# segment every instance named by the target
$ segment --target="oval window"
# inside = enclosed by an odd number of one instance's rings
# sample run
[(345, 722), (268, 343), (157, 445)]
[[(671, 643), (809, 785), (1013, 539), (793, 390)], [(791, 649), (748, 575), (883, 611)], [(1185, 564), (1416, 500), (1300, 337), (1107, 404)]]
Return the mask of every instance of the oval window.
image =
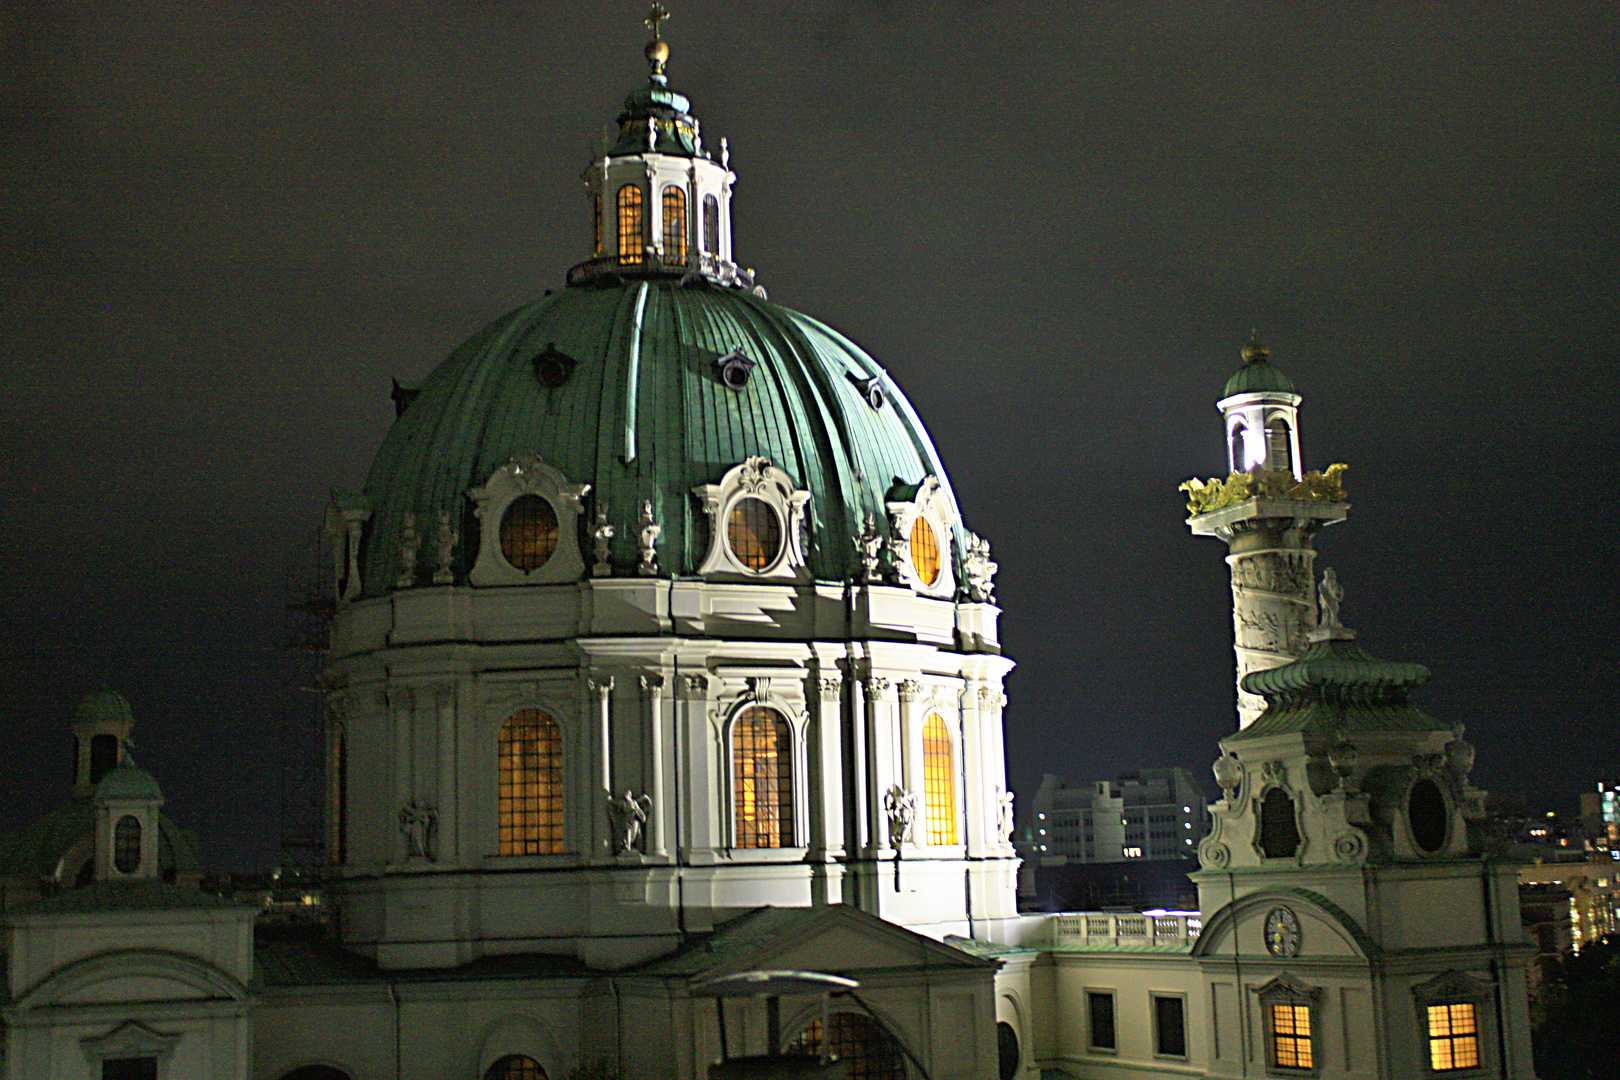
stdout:
[(920, 515), (913, 523), (910, 534), (910, 556), (913, 567), (920, 581), (927, 586), (933, 586), (939, 579), (941, 567), (940, 547), (935, 533), (930, 523)]
[(554, 510), (548, 501), (536, 495), (525, 495), (512, 502), (503, 516), (500, 525), (500, 547), (503, 555), (514, 568), (526, 572), (538, 569), (549, 559), (556, 549), (558, 538), (558, 521)]
[(781, 547), (781, 527), (775, 510), (763, 500), (749, 495), (734, 503), (727, 520), (727, 538), (730, 549), (737, 560), (748, 569), (757, 572), (763, 571), (777, 560)]
[(1431, 855), (1439, 851), (1445, 846), (1448, 813), (1445, 799), (1438, 786), (1432, 779), (1422, 779), (1412, 786), (1408, 799), (1408, 818), (1413, 838), (1419, 848)]

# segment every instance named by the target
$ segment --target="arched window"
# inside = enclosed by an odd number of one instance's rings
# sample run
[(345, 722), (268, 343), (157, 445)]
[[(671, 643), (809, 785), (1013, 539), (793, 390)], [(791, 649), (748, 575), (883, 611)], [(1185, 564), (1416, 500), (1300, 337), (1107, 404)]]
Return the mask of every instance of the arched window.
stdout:
[(719, 255), (719, 209), (717, 196), (711, 194), (705, 196), (703, 200), (703, 250), (710, 255)]
[(564, 851), (562, 745), (561, 730), (556, 721), (540, 709), (525, 709), (512, 716), (500, 730), (498, 752), (498, 852), (503, 855), (555, 854)]
[(546, 1073), (536, 1060), (524, 1055), (507, 1055), (494, 1062), (484, 1075), (485, 1080), (547, 1080)]
[[(828, 1018), (830, 1033), (825, 1050), (845, 1065), (843, 1075), (852, 1080), (906, 1080), (907, 1073), (903, 1054), (893, 1036), (869, 1016), (857, 1013), (834, 1012)], [(786, 1048), (789, 1052), (820, 1055), (824, 1052), (822, 1022), (818, 1019), (810, 1022)]]
[(114, 846), (113, 857), (114, 866), (121, 874), (132, 874), (140, 867), (141, 853), (142, 827), (138, 819), (131, 815), (123, 815), (115, 824), (113, 842)]
[(620, 188), (617, 194), (617, 233), (618, 259), (621, 264), (640, 264), (643, 260), (643, 218), (642, 193), (639, 187), (632, 183)]
[(110, 734), (97, 734), (91, 737), (90, 745), (89, 782), (96, 785), (107, 772), (116, 766), (119, 760), (119, 748), (117, 736)]
[(500, 524), (500, 545), (503, 556), (517, 570), (528, 572), (539, 568), (547, 562), (556, 549), (559, 537), (557, 514), (549, 501), (537, 495), (522, 495), (512, 502), (503, 515)]
[(924, 724), (923, 735), (923, 749), (927, 842), (932, 845), (957, 844), (957, 812), (955, 792), (952, 744), (944, 721), (937, 712), (930, 712)]
[(941, 564), (941, 550), (936, 533), (927, 519), (919, 515), (911, 526), (909, 548), (911, 561), (918, 578), (926, 586), (932, 586), (939, 580)]
[(1230, 436), (1230, 469), (1235, 472), (1245, 472), (1249, 468), (1246, 460), (1245, 439), (1246, 427), (1242, 424), (1238, 424), (1232, 428)]
[(1293, 799), (1280, 788), (1271, 788), (1261, 801), (1260, 812), (1259, 847), (1263, 856), (1267, 858), (1289, 858), (1296, 854), (1300, 841)]
[(684, 263), (686, 259), (686, 239), (687, 221), (685, 192), (676, 185), (665, 186), (662, 194), (664, 259), (666, 263)]
[(1287, 421), (1279, 418), (1270, 421), (1267, 426), (1268, 452), (1268, 468), (1278, 471), (1292, 472), (1292, 461), (1290, 431)]
[(734, 823), (735, 846), (741, 848), (777, 848), (794, 846), (791, 732), (785, 720), (771, 708), (755, 706), (743, 711), (734, 722), (732, 730)]
[(279, 1080), (351, 1080), (350, 1075), (341, 1069), (320, 1065), (312, 1065), (298, 1068), (283, 1075)]

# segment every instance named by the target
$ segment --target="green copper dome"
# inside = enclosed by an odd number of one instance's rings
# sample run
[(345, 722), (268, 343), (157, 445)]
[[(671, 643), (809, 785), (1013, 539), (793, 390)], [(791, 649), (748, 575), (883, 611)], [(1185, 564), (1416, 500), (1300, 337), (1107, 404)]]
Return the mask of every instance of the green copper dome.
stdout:
[[(808, 556), (811, 572), (819, 580), (844, 580), (859, 565), (853, 541), (867, 512), (886, 528), (885, 501), (910, 498), (929, 475), (937, 477), (955, 518), (954, 499), (928, 434), (892, 380), (861, 348), (820, 322), (741, 290), (673, 277), (568, 288), (498, 318), (433, 370), (386, 436), (364, 488), (371, 515), (362, 550), (362, 592), (378, 596), (393, 585), (405, 513), (416, 514), (417, 529), (431, 536), (440, 512), (449, 511), (462, 532), (454, 554), (455, 579), (464, 582), (479, 525), (466, 494), (517, 454), (532, 451), (575, 483), (591, 484), (581, 523), (587, 525), (604, 503), (615, 531), (611, 554), (616, 567), (634, 566), (640, 504), (649, 499), (663, 530), (658, 549), (664, 574), (692, 575), (707, 551), (707, 525), (691, 489), (716, 481), (750, 456), (763, 456), (811, 494)], [(725, 385), (719, 360), (736, 353), (755, 364), (740, 391)]]
[(143, 769), (131, 764), (125, 763), (110, 769), (96, 785), (94, 800), (123, 799), (162, 800), (161, 791), (154, 777)]
[(1292, 394), (1296, 393), (1294, 384), (1286, 375), (1269, 363), (1269, 349), (1255, 337), (1241, 350), (1245, 365), (1232, 375), (1226, 383), (1223, 398), (1238, 394), (1271, 392)]
[(86, 694), (75, 711), (75, 722), (93, 727), (100, 726), (133, 725), (133, 717), (130, 705), (120, 694), (109, 690)]

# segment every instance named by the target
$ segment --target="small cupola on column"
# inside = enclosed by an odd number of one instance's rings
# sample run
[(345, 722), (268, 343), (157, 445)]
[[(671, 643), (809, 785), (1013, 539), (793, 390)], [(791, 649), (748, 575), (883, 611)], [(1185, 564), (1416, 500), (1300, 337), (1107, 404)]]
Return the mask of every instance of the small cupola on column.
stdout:
[(1270, 363), (1270, 352), (1255, 333), (1242, 351), (1244, 365), (1227, 380), (1224, 393), (1216, 405), (1223, 415), (1231, 473), (1245, 473), (1258, 470), (1288, 473), (1298, 480), (1302, 475), (1297, 425), (1298, 407), (1302, 400), (1290, 379)]
[(96, 881), (149, 880), (159, 877), (158, 861), (160, 818), (159, 814), (164, 798), (155, 779), (128, 759), (126, 754), (124, 760), (106, 773), (95, 787), (93, 799), (95, 814), (95, 877)]
[(125, 745), (131, 734), (134, 724), (131, 706), (120, 694), (107, 690), (86, 695), (74, 713), (71, 725), (75, 741), (74, 795), (81, 798), (90, 796), (104, 776), (123, 761)]
[(647, 86), (631, 91), (617, 120), (617, 134), (610, 147), (606, 144), (583, 175), (593, 214), (593, 257), (568, 271), (569, 285), (630, 277), (681, 276), (699, 277), (728, 286), (753, 287), (753, 273), (734, 264), (730, 198), (736, 175), (729, 170), (729, 146), (720, 139), (718, 162), (703, 141), (700, 121), (690, 113), (690, 99), (669, 87), (665, 69), (671, 51), (661, 36), (661, 23), (670, 16), (656, 4), (645, 21), (653, 35), (643, 51), (650, 68)]

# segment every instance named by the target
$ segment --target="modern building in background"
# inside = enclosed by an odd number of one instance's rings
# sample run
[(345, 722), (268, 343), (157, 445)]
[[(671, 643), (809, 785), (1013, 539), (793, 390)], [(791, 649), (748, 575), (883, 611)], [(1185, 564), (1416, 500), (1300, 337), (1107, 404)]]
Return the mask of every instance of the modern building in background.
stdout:
[(1066, 862), (1103, 863), (1145, 859), (1192, 859), (1210, 824), (1205, 795), (1189, 771), (1181, 768), (1158, 768), (1124, 774), (1112, 780), (1090, 782), (1071, 787), (1052, 774), (1045, 774), (1031, 803), (1033, 851), (1041, 865), (1061, 865)]
[[(1334, 578), (1314, 583), (1313, 534), (1347, 513), (1341, 472), (1301, 472), (1298, 393), (1255, 342), (1219, 398), (1231, 475), (1186, 487), (1192, 532), (1223, 540), (1231, 569), (1240, 689), (1238, 727), (1221, 742), (1209, 830), (1186, 774), (1166, 769), (1091, 785), (1079, 851), (1198, 851), (1197, 911), (1019, 913), (1002, 735), (1005, 675), (989, 545), (971, 531), (922, 421), (878, 362), (833, 328), (771, 302), (733, 244), (729, 158), (669, 85), (655, 8), (648, 80), (627, 97), (614, 138), (588, 165), (585, 256), (555, 291), (479, 330), (399, 403), (363, 489), (332, 498), (334, 614), (325, 673), (330, 924), (307, 933), (200, 891), (156, 781), (128, 759), (128, 708), (106, 700), (87, 711), (74, 786), (40, 824), (8, 839), (3, 1069), (8, 1080), (553, 1080), (577, 1076), (700, 1080), (721, 1057), (800, 1054), (797, 1076), (832, 1053), (860, 1080), (1174, 1077), (1531, 1078), (1526, 968), (1513, 865), (1486, 857), (1477, 825), (1485, 813), (1460, 725), (1426, 716), (1408, 701), (1426, 670), (1371, 657), (1342, 623)], [(715, 981), (779, 970), (825, 972), (860, 984), (832, 999), (794, 989), (716, 1009)]]

